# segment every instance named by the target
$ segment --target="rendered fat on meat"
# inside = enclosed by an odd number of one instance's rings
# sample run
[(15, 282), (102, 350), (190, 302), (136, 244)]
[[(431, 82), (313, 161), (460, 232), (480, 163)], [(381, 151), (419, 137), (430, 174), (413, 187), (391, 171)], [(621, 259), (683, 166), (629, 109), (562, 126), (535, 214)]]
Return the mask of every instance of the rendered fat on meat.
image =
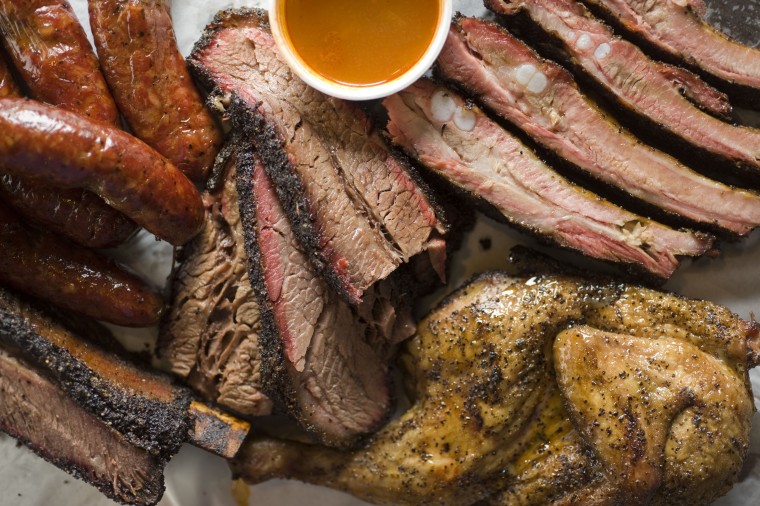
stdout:
[(184, 248), (181, 264), (172, 277), (171, 288), (172, 294), (168, 312), (161, 325), (158, 349), (161, 356), (169, 365), (171, 371), (186, 380), (201, 396), (242, 414), (255, 416), (268, 415), (272, 410), (272, 402), (263, 392), (259, 339), (261, 328), (259, 303), (249, 279), (236, 183), (236, 157), (233, 152), (219, 177), (221, 187), (203, 194), (206, 215), (204, 228), (199, 235)]
[(572, 65), (586, 74), (602, 92), (611, 97), (622, 107), (681, 142), (688, 145), (690, 150), (706, 153), (753, 173), (760, 171), (760, 130), (726, 123), (701, 110), (681, 94), (679, 87), (673, 83), (664, 65), (648, 57), (638, 47), (614, 34), (611, 29), (588, 12), (584, 6), (574, 0), (529, 0), (518, 4), (505, 0), (487, 0), (487, 6), (499, 14), (513, 14), (521, 10), (555, 42)]
[(491, 120), (475, 106), (466, 102), (453, 91), (423, 79), (408, 89), (386, 99), (384, 103), (389, 115), (388, 130), (393, 142), (437, 174), (471, 194), (485, 200), (499, 210), (509, 222), (595, 258), (636, 265), (662, 278), (668, 278), (677, 267), (679, 255), (699, 256), (710, 247), (711, 239), (698, 233), (674, 230), (658, 223), (630, 213), (567, 181), (545, 164), (525, 145)]
[(392, 404), (389, 371), (392, 343), (396, 325), (389, 325), (386, 318), (378, 319), (373, 307), (375, 290), (369, 292), (359, 307), (352, 306), (342, 300), (316, 272), (296, 238), (272, 184), (258, 156), (249, 151), (241, 154), (238, 163), (238, 189), (244, 226), (251, 281), (260, 301), (262, 324), (261, 346), (263, 387), (271, 398), (323, 444), (340, 447), (350, 446), (379, 427), (389, 415)]
[(708, 227), (717, 227), (737, 235), (745, 235), (760, 223), (760, 198), (753, 192), (735, 189), (697, 174), (671, 156), (646, 145), (623, 128), (581, 92), (570, 74), (558, 65), (542, 58), (504, 29), (490, 22), (474, 18), (458, 18), (452, 25), (448, 39), (437, 61), (436, 74), (471, 93), (491, 110), (524, 131), (537, 142), (592, 176), (649, 204)]
[(718, 31), (705, 19), (706, 7), (702, 0), (692, 0), (647, 2), (639, 0), (584, 0), (586, 4), (602, 11), (609, 20), (636, 39), (655, 51), (658, 56), (663, 56), (685, 65), (704, 75), (718, 86), (723, 87), (732, 93), (732, 97), (755, 109), (760, 103), (760, 50), (743, 44)]

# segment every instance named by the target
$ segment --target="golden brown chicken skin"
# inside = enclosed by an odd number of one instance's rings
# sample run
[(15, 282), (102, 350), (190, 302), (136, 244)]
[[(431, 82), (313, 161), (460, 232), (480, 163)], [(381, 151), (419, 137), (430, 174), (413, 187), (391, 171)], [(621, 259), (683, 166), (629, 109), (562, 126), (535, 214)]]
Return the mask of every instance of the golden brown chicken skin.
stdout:
[(370, 439), (365, 446), (350, 453), (262, 437), (250, 441), (232, 467), (236, 474), (253, 483), (273, 478), (293, 478), (346, 491), (378, 504), (507, 505), (538, 505), (705, 504), (727, 491), (736, 479), (747, 451), (753, 404), (746, 374), (758, 330), (722, 307), (638, 287), (559, 276), (516, 278), (497, 273), (481, 276), (457, 292), (423, 320), (403, 356), (413, 406)]

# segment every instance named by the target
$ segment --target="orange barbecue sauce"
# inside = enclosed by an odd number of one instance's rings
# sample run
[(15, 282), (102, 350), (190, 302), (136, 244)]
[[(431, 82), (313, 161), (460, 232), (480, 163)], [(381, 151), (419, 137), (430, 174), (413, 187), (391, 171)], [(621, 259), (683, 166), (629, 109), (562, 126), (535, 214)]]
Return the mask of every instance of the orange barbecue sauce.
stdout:
[(417, 63), (433, 40), (440, 13), (440, 0), (288, 0), (281, 3), (280, 19), (284, 20), (283, 31), (301, 60), (316, 73), (331, 81), (354, 86), (369, 86), (390, 81), (404, 73)]

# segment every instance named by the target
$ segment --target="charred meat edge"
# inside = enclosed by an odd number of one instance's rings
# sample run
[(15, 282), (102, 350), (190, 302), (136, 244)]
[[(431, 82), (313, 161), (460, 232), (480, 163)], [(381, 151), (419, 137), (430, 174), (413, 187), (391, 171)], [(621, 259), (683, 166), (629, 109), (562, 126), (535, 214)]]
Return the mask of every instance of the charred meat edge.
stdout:
[[(203, 64), (202, 53), (213, 45), (219, 33), (243, 23), (251, 22), (269, 32), (268, 14), (264, 10), (253, 8), (223, 10), (216, 15), (213, 22), (207, 26), (202, 36), (196, 43), (188, 61), (189, 67), (198, 80), (208, 89), (213, 90), (208, 99), (209, 106), (213, 109), (223, 109), (227, 117), (231, 118), (234, 128), (256, 136), (258, 152), (266, 162), (267, 171), (275, 183), (279, 197), (288, 215), (294, 230), (303, 246), (309, 251), (312, 264), (343, 299), (352, 304), (360, 303), (361, 292), (347, 280), (348, 274), (332, 263), (320, 244), (320, 238), (299, 177), (290, 167), (290, 162), (276, 131), (264, 118), (233, 92), (228, 93), (217, 88), (213, 78)], [(439, 221), (430, 228), (433, 234), (443, 234), (448, 228), (440, 217), (444, 215), (429, 188), (412, 167), (399, 158), (398, 163), (405, 169), (407, 175)], [(376, 224), (389, 242), (388, 247), (397, 250), (395, 243), (385, 235), (383, 222)]]
[(55, 383), (81, 407), (99, 418), (109, 426), (123, 434), (128, 442), (165, 461), (172, 457), (187, 438), (192, 421), (187, 413), (192, 399), (189, 390), (174, 386), (167, 376), (141, 369), (92, 342), (86, 341), (44, 312), (20, 300), (5, 289), (0, 288), (0, 343), (17, 350), (34, 365), (47, 372)]
[[(511, 122), (556, 156), (592, 177), (645, 205), (644, 212), (662, 210), (665, 218), (680, 217), (690, 225), (719, 231), (731, 236), (744, 236), (760, 223), (760, 196), (751, 192), (733, 188), (700, 175), (665, 153), (643, 144), (600, 109), (598, 105), (582, 94), (569, 72), (558, 65), (543, 59), (501, 27), (483, 20), (459, 17), (452, 25), (448, 40), (438, 60), (435, 71), (440, 77), (474, 93), (499, 116)], [(478, 42), (510, 55), (504, 59), (510, 64), (509, 77), (505, 69), (491, 68), (495, 65)], [(517, 73), (525, 69), (535, 71), (533, 79), (545, 89), (537, 94), (525, 89), (532, 84), (522, 84)], [(465, 73), (480, 76), (466, 83)], [(588, 131), (594, 131), (596, 135), (589, 136)]]
[(622, 31), (639, 45), (658, 58), (679, 65), (684, 65), (698, 73), (715, 86), (728, 92), (733, 100), (739, 104), (754, 108), (760, 107), (760, 50), (740, 43), (714, 28), (706, 19), (705, 5), (702, 0), (690, 0), (681, 5), (671, 1), (656, 2), (642, 9), (643, 3), (629, 0), (583, 0), (592, 11)]
[[(363, 434), (356, 434), (352, 439), (339, 439), (325, 433), (322, 428), (305, 421), (298, 400), (297, 387), (303, 388), (303, 385), (294, 385), (288, 369), (288, 363), (271, 302), (268, 297), (263, 269), (263, 258), (259, 246), (255, 223), (257, 218), (253, 193), (253, 174), (257, 161), (257, 153), (251, 148), (238, 150), (238, 175), (237, 179), (241, 216), (245, 231), (245, 242), (251, 282), (260, 302), (262, 332), (259, 338), (262, 360), (261, 373), (264, 380), (264, 390), (277, 406), (282, 407), (310, 433), (316, 437), (324, 444), (337, 447), (350, 447), (357, 443)], [(367, 434), (379, 427), (390, 417), (393, 400), (390, 396), (385, 414), (370, 427), (365, 428)], [(389, 373), (383, 388), (391, 392), (391, 379)], [(342, 299), (336, 299), (335, 303), (342, 303)]]
[[(82, 408), (57, 386), (37, 370), (0, 347), (0, 429), (16, 439), (42, 458), (75, 477), (92, 485), (109, 498), (123, 504), (155, 505), (164, 493), (164, 460), (127, 442), (122, 434), (104, 424), (95, 416)], [(116, 459), (114, 466), (109, 459)], [(80, 433), (77, 428), (87, 432)]]
[[(384, 102), (390, 118), (388, 129), (393, 140), (439, 175), (449, 178), (451, 182), (494, 205), (508, 221), (541, 236), (546, 236), (561, 245), (575, 249), (592, 257), (634, 264), (664, 278), (668, 277), (678, 265), (677, 254), (701, 254), (710, 244), (710, 239), (694, 233), (675, 231), (600, 200), (596, 195), (571, 184), (538, 159), (529, 149), (488, 118), (477, 107), (468, 108), (473, 122), (471, 131), (460, 130), (456, 120), (437, 123), (435, 101), (441, 91), (460, 109), (470, 107), (466, 101), (452, 92), (423, 79), (396, 95), (387, 98)], [(466, 151), (466, 146), (477, 144), (479, 139), (487, 139), (493, 151), (470, 162), (466, 159), (474, 154)], [(504, 165), (506, 176), (498, 169), (488, 175), (491, 160)], [(684, 242), (674, 251), (666, 246), (669, 240)], [(444, 136), (465, 147), (461, 154)], [(637, 245), (635, 232), (640, 227), (643, 244)], [(571, 206), (566, 205), (567, 193), (573, 196)], [(553, 187), (547, 189), (546, 180), (551, 180)], [(523, 203), (533, 207), (525, 212)], [(446, 158), (449, 149), (456, 153)], [(574, 220), (565, 219), (568, 215), (575, 216)], [(587, 215), (577, 211), (586, 208)], [(652, 243), (645, 240), (650, 233)], [(516, 202), (518, 194), (524, 201)]]

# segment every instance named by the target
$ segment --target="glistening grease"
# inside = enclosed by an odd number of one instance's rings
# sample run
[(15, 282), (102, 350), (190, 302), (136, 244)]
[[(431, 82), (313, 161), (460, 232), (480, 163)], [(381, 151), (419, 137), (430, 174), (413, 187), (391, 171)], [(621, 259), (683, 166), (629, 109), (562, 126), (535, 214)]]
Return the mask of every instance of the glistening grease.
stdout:
[(285, 34), (297, 55), (312, 71), (326, 79), (349, 86), (370, 86), (391, 81), (400, 76), (411, 68), (421, 59), (433, 40), (441, 11), (441, 0), (319, 0), (288, 0), (281, 3), (279, 15), (282, 20)]

